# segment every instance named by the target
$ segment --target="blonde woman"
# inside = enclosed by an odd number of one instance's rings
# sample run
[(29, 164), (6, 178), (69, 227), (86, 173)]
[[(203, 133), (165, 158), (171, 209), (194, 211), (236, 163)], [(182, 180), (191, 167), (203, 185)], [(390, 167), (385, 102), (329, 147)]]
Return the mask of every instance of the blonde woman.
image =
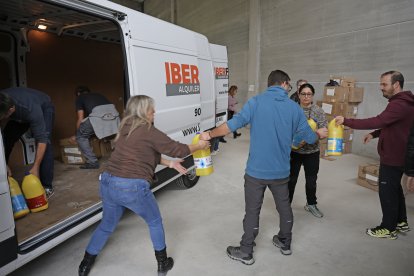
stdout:
[(164, 231), (161, 215), (155, 198), (150, 188), (150, 183), (152, 182), (157, 164), (161, 164), (174, 169), (183, 174), (188, 171), (179, 163), (184, 160), (172, 161), (161, 158), (161, 154), (173, 157), (184, 157), (199, 149), (209, 148), (209, 143), (202, 140), (196, 145), (186, 145), (175, 141), (153, 126), (155, 109), (153, 99), (144, 95), (138, 95), (130, 98), (127, 104), (124, 118), (121, 122), (118, 134), (115, 139), (115, 148), (106, 165), (105, 171), (100, 176), (100, 191), (103, 207), (103, 218), (94, 233), (86, 249), (85, 255), (79, 267), (79, 275), (87, 275), (94, 264), (95, 258), (99, 254), (120, 220), (125, 209), (129, 209), (143, 218), (148, 225), (153, 246), (158, 264), (158, 272), (166, 272), (172, 268), (174, 263), (172, 258), (167, 256)]

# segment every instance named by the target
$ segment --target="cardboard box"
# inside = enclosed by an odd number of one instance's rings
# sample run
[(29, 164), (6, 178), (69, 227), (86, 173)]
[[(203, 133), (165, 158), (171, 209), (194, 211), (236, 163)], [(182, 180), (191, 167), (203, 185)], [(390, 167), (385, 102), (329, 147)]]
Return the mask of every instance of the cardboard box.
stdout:
[(319, 144), (320, 152), (320, 157), (324, 157), (327, 156), (327, 144), (325, 143), (321, 143)]
[(344, 142), (352, 142), (353, 140), (353, 136), (354, 130), (350, 128), (345, 126), (344, 129), (344, 134), (343, 136)]
[(345, 140), (342, 144), (342, 152), (343, 154), (347, 154), (352, 153), (352, 141), (345, 142)]
[(333, 117), (338, 116), (342, 116), (346, 118), (355, 118), (357, 114), (358, 110), (358, 108), (357, 104), (353, 103), (347, 103), (337, 102), (331, 103), (327, 102), (323, 102), (321, 107), (327, 115), (332, 115)]
[(345, 87), (343, 87), (337, 86), (333, 87), (328, 86), (324, 88), (323, 99), (324, 102), (328, 102), (332, 103), (337, 102), (347, 102), (349, 89)]
[(378, 191), (378, 184), (379, 168), (379, 164), (367, 164), (359, 166), (357, 184), (375, 191)]
[(64, 164), (75, 165), (80, 165), (85, 163), (85, 160), (83, 156), (79, 156), (65, 155), (66, 156), (62, 156), (62, 160)]
[(349, 89), (348, 98), (348, 102), (353, 103), (359, 103), (363, 101), (364, 92), (364, 88), (360, 87), (350, 87)]
[(329, 125), (329, 121), (330, 122), (336, 117), (333, 115), (325, 114), (325, 116), (327, 120), (327, 121)]
[(360, 87), (329, 87), (329, 86), (324, 88), (323, 99), (324, 102), (332, 102), (330, 103), (338, 102), (342, 102), (359, 103), (363, 101), (364, 91), (364, 89)]
[(340, 86), (345, 87), (355, 87), (356, 79), (352, 77), (334, 76), (330, 76), (330, 79), (336, 81)]
[(71, 138), (64, 138), (59, 140), (59, 145), (62, 146), (72, 146), (77, 145), (76, 140), (74, 143), (69, 139)]
[[(74, 143), (68, 138), (64, 138), (59, 141), (59, 143), (61, 147), (61, 152), (62, 162), (66, 164), (80, 165), (85, 163), (85, 160), (77, 144), (78, 143)], [(90, 141), (93, 151), (98, 159), (102, 157), (102, 152), (100, 144), (100, 140), (96, 138), (91, 138)]]
[(110, 141), (112, 140), (101, 140), (99, 145), (101, 154), (101, 156), (108, 156), (112, 153), (113, 149), (113, 142)]

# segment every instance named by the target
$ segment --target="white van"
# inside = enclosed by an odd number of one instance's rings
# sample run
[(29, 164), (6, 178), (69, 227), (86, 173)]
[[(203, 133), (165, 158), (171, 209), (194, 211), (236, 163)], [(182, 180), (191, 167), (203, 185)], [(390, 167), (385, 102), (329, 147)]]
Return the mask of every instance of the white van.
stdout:
[[(205, 36), (146, 15), (108, 1), (100, 0), (81, 1), (77, 0), (0, 0), (0, 90), (12, 86), (25, 86), (43, 91), (50, 96), (55, 105), (56, 115), (53, 138), (56, 160), (61, 150), (58, 140), (75, 134), (76, 122), (75, 100), (74, 89), (79, 85), (87, 85), (91, 90), (104, 94), (121, 112), (129, 96), (145, 93), (155, 99), (156, 107), (155, 125), (172, 138), (184, 143), (190, 143), (196, 132), (210, 129), (226, 120), (228, 77), (226, 47), (210, 44)], [(38, 213), (32, 213), (15, 221), (13, 217), (2, 142), (0, 145), (0, 276), (9, 273), (101, 219), (101, 204), (98, 191), (98, 170), (79, 170), (77, 166), (55, 161), (54, 195), (50, 200), (48, 209)], [(184, 188), (189, 188), (197, 184), (198, 178), (195, 174), (193, 159), (189, 155), (183, 164), (192, 172), (184, 177), (174, 171), (159, 165), (152, 189), (156, 190), (173, 181)], [(30, 166), (34, 155), (33, 140), (27, 137), (15, 145), (9, 164), (13, 171), (13, 176), (20, 182), (24, 173)], [(103, 156), (100, 162), (104, 163), (107, 156)]]

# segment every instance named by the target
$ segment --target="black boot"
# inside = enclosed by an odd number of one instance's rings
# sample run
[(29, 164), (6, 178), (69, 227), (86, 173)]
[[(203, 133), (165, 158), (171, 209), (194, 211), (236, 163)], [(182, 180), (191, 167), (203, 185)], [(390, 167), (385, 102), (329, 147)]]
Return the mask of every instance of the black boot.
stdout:
[(158, 264), (158, 272), (160, 272), (164, 273), (172, 269), (172, 268), (174, 264), (173, 258), (167, 256), (166, 248), (162, 249), (164, 250), (158, 251), (155, 250), (155, 254)]
[(79, 276), (87, 276), (89, 273), (95, 261), (95, 259), (97, 255), (92, 255), (86, 252), (83, 259), (79, 266), (79, 268), (78, 273), (79, 271)]

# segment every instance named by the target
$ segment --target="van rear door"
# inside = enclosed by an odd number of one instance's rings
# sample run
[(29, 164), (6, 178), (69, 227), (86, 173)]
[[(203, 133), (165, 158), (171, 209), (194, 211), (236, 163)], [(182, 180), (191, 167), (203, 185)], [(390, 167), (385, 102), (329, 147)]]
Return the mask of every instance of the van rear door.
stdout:
[(7, 177), (7, 173), (3, 144), (2, 136), (0, 132), (0, 211), (0, 267), (6, 264), (17, 258), (17, 239), (15, 233), (15, 227), (12, 208), (10, 193), (9, 188)]
[(200, 83), (204, 77), (197, 58), (197, 47), (195, 36), (193, 32), (143, 14), (128, 18), (129, 30), (128, 42), (129, 46), (128, 55), (130, 91), (131, 96), (141, 94), (148, 95), (154, 99), (156, 108), (155, 126), (175, 140), (189, 144), (195, 133), (201, 130)]
[(215, 74), (215, 83), (216, 103), (216, 107), (215, 111), (216, 115), (216, 119), (215, 123), (217, 127), (227, 121), (228, 95), (228, 80), (229, 76), (228, 65), (227, 50), (225, 46), (213, 44), (210, 44), (211, 53), (213, 61), (214, 68)]

